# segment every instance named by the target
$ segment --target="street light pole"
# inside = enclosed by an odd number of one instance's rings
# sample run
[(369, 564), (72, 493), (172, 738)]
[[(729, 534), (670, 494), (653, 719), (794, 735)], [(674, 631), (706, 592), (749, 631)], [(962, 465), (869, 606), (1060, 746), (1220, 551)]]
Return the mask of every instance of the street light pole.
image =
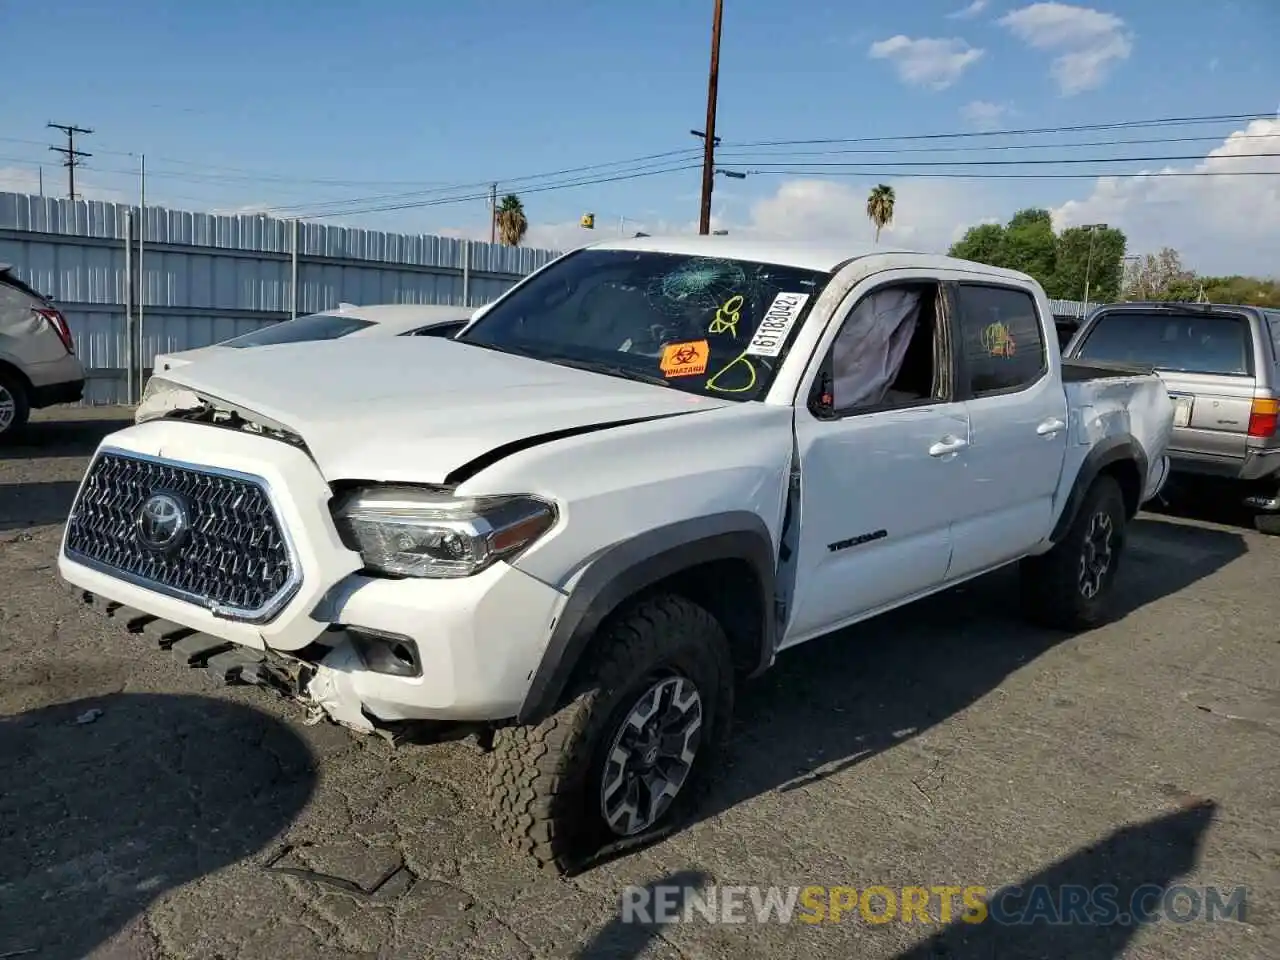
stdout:
[(714, 178), (714, 165), (715, 129), (718, 92), (718, 72), (723, 0), (715, 0), (708, 88), (706, 126), (703, 132), (704, 140), (704, 153), (699, 231), (699, 235), (708, 235), (710, 231), (711, 201)]

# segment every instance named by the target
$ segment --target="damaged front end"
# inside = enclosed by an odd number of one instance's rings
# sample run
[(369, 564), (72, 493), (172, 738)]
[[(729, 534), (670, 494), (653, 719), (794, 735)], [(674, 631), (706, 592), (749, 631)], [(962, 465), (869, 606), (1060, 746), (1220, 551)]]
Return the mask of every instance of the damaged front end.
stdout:
[(309, 726), (327, 720), (363, 735), (376, 734), (393, 743), (428, 743), (472, 737), (484, 749), (490, 745), (495, 724), (421, 720), (383, 721), (365, 709), (352, 683), (353, 673), (366, 670), (409, 676), (421, 670), (416, 651), (406, 647), (399, 638), (331, 626), (311, 645), (290, 653), (246, 647), (143, 612), (86, 591), (79, 591), (80, 600), (123, 625), (129, 634), (145, 637), (192, 669), (200, 669), (207, 679), (219, 686), (253, 686), (270, 691), (304, 708)]

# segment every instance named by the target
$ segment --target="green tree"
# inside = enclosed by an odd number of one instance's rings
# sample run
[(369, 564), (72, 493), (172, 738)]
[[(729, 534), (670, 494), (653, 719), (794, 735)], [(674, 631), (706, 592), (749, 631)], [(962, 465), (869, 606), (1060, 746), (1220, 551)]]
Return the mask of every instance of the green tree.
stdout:
[(1043, 285), (1050, 286), (1056, 267), (1056, 240), (1049, 211), (1037, 208), (1021, 210), (1013, 217), (1005, 231), (1001, 257), (1003, 267), (1029, 274)]
[(1164, 248), (1155, 254), (1148, 254), (1131, 262), (1124, 276), (1124, 299), (1162, 301), (1195, 301), (1200, 293), (1200, 282), (1192, 271), (1185, 268), (1177, 251), (1171, 248)]
[(1237, 275), (1221, 277), (1207, 277), (1201, 278), (1204, 288), (1204, 296), (1207, 301), (1216, 303), (1249, 305), (1273, 308), (1280, 308), (1280, 281)]
[(516, 194), (508, 194), (502, 198), (495, 215), (500, 239), (502, 244), (510, 246), (518, 246), (526, 235), (528, 228), (528, 221), (521, 201)]
[(1050, 212), (1041, 208), (1029, 208), (1017, 212), (1006, 226), (983, 224), (970, 228), (949, 252), (951, 256), (1027, 273), (1040, 282), (1051, 297), (1080, 300), (1084, 298), (1086, 273), (1091, 303), (1113, 301), (1120, 296), (1126, 239), (1122, 231), (1111, 228), (1094, 230), (1092, 259), (1089, 252), (1090, 230), (1083, 228), (1068, 228), (1060, 236), (1054, 234)]
[(873, 188), (867, 200), (866, 213), (875, 226), (875, 241), (877, 244), (881, 230), (893, 220), (895, 208), (895, 194), (893, 188), (883, 183)]
[(1090, 302), (1112, 302), (1120, 298), (1126, 241), (1125, 233), (1114, 228), (1094, 229), (1076, 227), (1063, 230), (1057, 240), (1057, 253), (1054, 274), (1046, 288), (1051, 297), (1081, 301), (1085, 299), (1086, 287)]
[(1002, 266), (1002, 255), (1005, 239), (1005, 228), (998, 224), (982, 224), (971, 228), (950, 248), (949, 255), (958, 258), (995, 266)]

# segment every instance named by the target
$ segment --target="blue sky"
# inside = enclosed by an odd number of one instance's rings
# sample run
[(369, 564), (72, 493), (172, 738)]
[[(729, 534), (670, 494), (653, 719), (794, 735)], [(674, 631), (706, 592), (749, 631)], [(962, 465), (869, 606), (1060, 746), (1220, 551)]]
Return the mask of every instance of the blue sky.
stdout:
[[(57, 142), (50, 120), (95, 128), (82, 146), (95, 154), (79, 175), (86, 195), (136, 197), (133, 153), (147, 153), (149, 199), (191, 209), (291, 206), (291, 212), (321, 212), (329, 202), (516, 177), (697, 147), (689, 129), (703, 127), (711, 1), (663, 0), (627, 4), (602, 0), (334, 3), (46, 0), (0, 7), (0, 30), (8, 37), (35, 37), (48, 65), (0, 100), (0, 171), (10, 188), (26, 186), (42, 160), (47, 193), (65, 189), (65, 174), (43, 144)], [(923, 134), (1271, 111), (1280, 107), (1280, 4), (1273, 0), (1100, 0), (1095, 4), (980, 2), (961, 17), (967, 0), (913, 0), (909, 3), (726, 0), (718, 125), (726, 167), (773, 161), (785, 170), (849, 156), (763, 156), (785, 148), (732, 149), (733, 142)], [(919, 153), (930, 141), (892, 143), (918, 152), (856, 156), (857, 162), (890, 164), (853, 178), (753, 174), (744, 181), (717, 180), (716, 219), (730, 228), (787, 232), (867, 232), (859, 206), (869, 183), (886, 179), (899, 191), (898, 241), (941, 247), (966, 223), (1005, 217), (1024, 204), (1119, 220), (1147, 246), (1167, 243), (1222, 260), (1221, 245), (1197, 234), (1194, 206), (1172, 217), (1169, 206), (1204, 201), (1205, 180), (1177, 184), (1174, 197), (1099, 196), (1092, 180), (896, 180), (894, 162), (1017, 157), (1205, 155), (1246, 122), (1125, 131), (1117, 137), (1203, 137), (1201, 142), (1051, 149), (1072, 137), (951, 141), (971, 153)], [(535, 241), (572, 244), (579, 213), (595, 211), (602, 229), (685, 229), (696, 218), (699, 173), (694, 170), (524, 195)], [(345, 215), (332, 220), (407, 231), (485, 233), (485, 202), (474, 202)], [(1275, 178), (1232, 178), (1231, 204), (1280, 211)], [(1246, 230), (1229, 256), (1280, 263), (1280, 250)], [(1280, 131), (1261, 121), (1233, 151), (1280, 152)], [(972, 153), (972, 147), (1015, 143), (1045, 144), (1039, 152)], [(1114, 164), (1074, 171), (1120, 173), (1167, 164)], [(1096, 133), (1072, 135), (1076, 142), (1108, 139)], [(456, 187), (430, 196), (460, 196), (472, 191)], [(1145, 190), (1169, 193), (1173, 180)]]

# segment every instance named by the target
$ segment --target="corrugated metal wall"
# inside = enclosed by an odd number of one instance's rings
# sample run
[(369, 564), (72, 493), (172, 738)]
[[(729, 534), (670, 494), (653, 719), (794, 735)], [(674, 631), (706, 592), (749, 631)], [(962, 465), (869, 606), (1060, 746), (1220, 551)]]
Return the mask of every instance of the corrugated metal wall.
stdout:
[[(129, 326), (125, 305), (142, 298), (141, 364), (148, 369), (155, 354), (207, 345), (289, 317), (293, 305), (292, 266), (293, 222), (260, 215), (215, 215), (150, 207), (145, 210), (141, 276), (137, 258), (138, 208), (122, 204), (0, 193), (0, 262), (12, 264), (18, 276), (56, 301), (68, 319), (82, 359), (91, 372), (85, 400), (92, 403), (126, 402)], [(519, 279), (559, 255), (553, 251), (509, 247), (424, 235), (406, 235), (302, 222), (298, 226), (297, 314), (334, 308), (341, 302), (360, 304), (389, 303), (464, 304), (479, 306), (493, 299)], [(126, 254), (126, 231), (132, 217), (134, 242), (131, 261)]]

